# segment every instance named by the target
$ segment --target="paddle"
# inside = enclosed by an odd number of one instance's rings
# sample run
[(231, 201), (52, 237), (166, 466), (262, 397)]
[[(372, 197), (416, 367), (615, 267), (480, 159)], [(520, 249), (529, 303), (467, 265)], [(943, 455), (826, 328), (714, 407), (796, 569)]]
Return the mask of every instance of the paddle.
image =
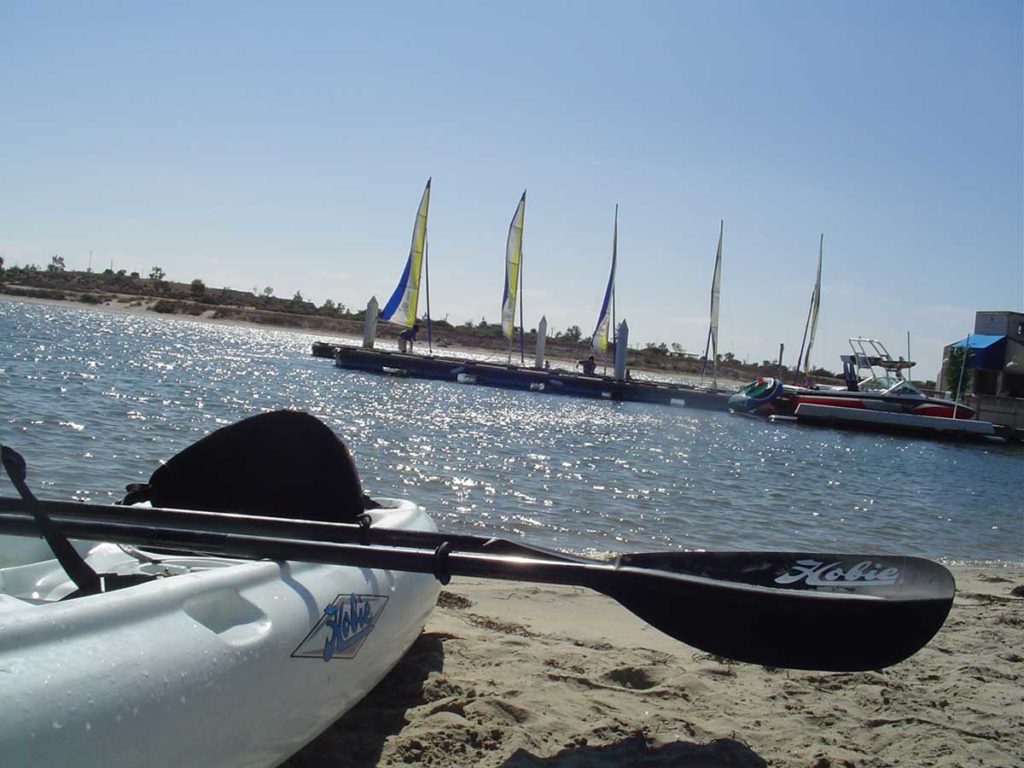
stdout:
[[(575, 559), (570, 555), (501, 539), (467, 535), (390, 529), (369, 526), (370, 516), (366, 517), (367, 524), (325, 522), (313, 520), (151, 507), (95, 504), (49, 500), (43, 501), (36, 500), (40, 510), (50, 516), (182, 529), (276, 537), (342, 543), (376, 544), (394, 547), (435, 548), (445, 543), (461, 551), (486, 551), (493, 554), (516, 555), (545, 559)], [(29, 507), (23, 500), (0, 498), (0, 512), (24, 512)]]
[[(684, 643), (724, 657), (771, 666), (832, 671), (872, 670), (899, 662), (919, 650), (939, 630), (951, 607), (954, 591), (953, 577), (941, 565), (915, 558), (793, 553), (649, 553), (621, 555), (611, 562), (586, 559), (494, 539), (381, 529), (286, 520), (276, 534), (263, 526), (280, 525), (265, 518), (163, 510), (116, 508), (117, 523), (102, 518), (108, 508), (39, 500), (57, 527), (70, 537), (243, 558), (266, 558), (432, 573), (444, 582), (452, 575), (583, 586), (608, 595), (648, 623)], [(22, 501), (0, 500), (0, 531), (37, 536), (40, 529)], [(354, 542), (366, 534), (385, 544), (349, 544), (311, 539), (305, 534), (329, 530)], [(161, 524), (144, 520), (151, 513)], [(222, 517), (215, 527), (210, 517)]]
[(22, 505), (28, 509), (36, 523), (39, 533), (46, 541), (58, 561), (75, 584), (80, 594), (91, 594), (101, 591), (102, 587), (100, 579), (96, 572), (89, 566), (61, 532), (48, 518), (44, 507), (32, 493), (25, 481), (27, 470), (26, 463), (21, 455), (6, 446), (0, 446), (0, 461), (10, 477), (12, 483), (23, 499)]

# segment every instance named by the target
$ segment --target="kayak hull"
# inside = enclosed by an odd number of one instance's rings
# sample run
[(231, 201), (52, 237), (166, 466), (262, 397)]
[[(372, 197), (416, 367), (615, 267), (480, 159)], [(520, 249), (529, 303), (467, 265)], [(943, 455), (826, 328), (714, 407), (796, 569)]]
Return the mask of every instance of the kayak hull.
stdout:
[[(272, 561), (247, 562), (190, 556), (160, 556), (160, 563), (143, 563), (114, 544), (91, 545), (88, 560), (103, 571), (165, 573), (165, 577), (109, 593), (58, 602), (44, 601), (70, 588), (54, 560), (0, 569), (0, 675), (4, 704), (0, 727), (0, 752), (5, 766), (94, 766), (143, 765), (152, 768), (200, 765), (210, 768), (257, 768), (277, 765), (306, 744), (361, 699), (385, 676), (419, 635), (441, 589), (433, 576), (384, 570)], [(371, 513), (378, 527), (437, 530), (428, 516), (411, 502), (393, 502)]]

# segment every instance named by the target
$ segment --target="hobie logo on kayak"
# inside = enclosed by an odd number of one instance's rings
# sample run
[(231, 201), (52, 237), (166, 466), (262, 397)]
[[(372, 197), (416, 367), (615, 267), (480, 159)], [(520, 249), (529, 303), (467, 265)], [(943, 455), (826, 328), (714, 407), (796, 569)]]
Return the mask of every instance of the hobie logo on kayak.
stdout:
[(292, 657), (321, 659), (325, 661), (354, 658), (371, 633), (388, 600), (388, 596), (347, 594), (338, 596), (324, 608), (323, 614), (317, 623), (292, 654)]
[(808, 586), (833, 586), (854, 584), (891, 585), (896, 584), (899, 574), (899, 569), (891, 567), (885, 567), (881, 564), (866, 560), (860, 562), (847, 569), (843, 569), (841, 562), (827, 562), (809, 559), (797, 561), (788, 573), (776, 578), (775, 583), (785, 585), (794, 584), (803, 580)]

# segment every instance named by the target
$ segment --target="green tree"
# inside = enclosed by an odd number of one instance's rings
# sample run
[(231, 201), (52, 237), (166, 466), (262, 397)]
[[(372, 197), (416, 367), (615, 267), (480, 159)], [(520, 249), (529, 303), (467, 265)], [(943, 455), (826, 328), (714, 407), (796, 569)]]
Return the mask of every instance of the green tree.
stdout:
[(966, 371), (971, 367), (973, 356), (971, 348), (959, 346), (951, 348), (946, 369), (946, 384), (949, 391), (953, 392), (953, 399), (959, 401), (968, 390), (970, 386), (970, 377)]
[(54, 255), (52, 258), (50, 263), (47, 267), (47, 271), (52, 272), (65, 272), (65, 262), (64, 258), (58, 255)]
[(582, 337), (582, 331), (578, 325), (572, 325), (567, 328), (563, 335), (563, 338), (575, 344), (579, 343)]
[(264, 298), (268, 299), (273, 296), (274, 292), (274, 288), (268, 286), (263, 289), (262, 294)]
[(149, 274), (149, 279), (157, 283), (161, 282), (165, 279), (166, 274), (162, 268), (158, 266), (154, 266), (151, 270)]
[(192, 281), (190, 286), (192, 295), (197, 298), (204, 296), (206, 292), (206, 288), (205, 284), (202, 280), (197, 278)]

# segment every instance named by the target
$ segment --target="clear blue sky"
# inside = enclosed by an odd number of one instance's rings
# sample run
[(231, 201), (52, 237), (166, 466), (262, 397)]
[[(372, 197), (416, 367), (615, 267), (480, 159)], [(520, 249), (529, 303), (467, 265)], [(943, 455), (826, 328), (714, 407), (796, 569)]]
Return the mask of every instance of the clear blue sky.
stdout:
[(0, 252), (9, 264), (45, 263), (59, 253), (71, 268), (122, 268), (145, 273), (158, 264), (171, 279), (244, 289), (273, 287), (276, 294), (363, 307), (372, 294), (385, 301), (402, 269), (423, 184), (434, 177), (429, 229), (431, 314), (454, 321), (499, 320), (506, 228), (522, 190), (527, 189), (523, 299), (529, 328), (546, 314), (551, 329), (594, 328), (608, 271), (614, 207), (619, 204), (618, 317), (630, 322), (632, 343), (677, 342), (688, 351), (703, 352), (718, 221), (725, 220), (720, 350), (754, 361), (776, 357), (780, 341), (793, 363), (804, 326), (821, 232), (826, 236), (821, 317), (813, 362), (835, 370), (849, 335), (876, 336), (904, 355), (908, 330), (919, 377), (934, 377), (943, 345), (972, 330), (975, 310), (1021, 309), (1024, 302), (1024, 83), (1022, 3), (1016, 2), (671, 2), (192, 3), (0, 3)]

